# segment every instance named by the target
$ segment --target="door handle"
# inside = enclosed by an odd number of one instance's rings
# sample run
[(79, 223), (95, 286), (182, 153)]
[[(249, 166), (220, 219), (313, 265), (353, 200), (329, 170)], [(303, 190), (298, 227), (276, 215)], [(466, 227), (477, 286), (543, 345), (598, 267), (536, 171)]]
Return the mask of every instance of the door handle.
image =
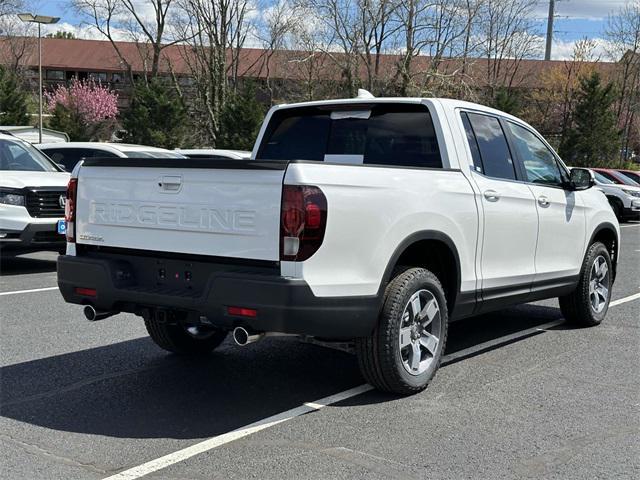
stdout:
[(500, 199), (500, 195), (497, 191), (493, 190), (486, 190), (483, 195), (487, 201), (495, 202), (499, 200)]
[(161, 189), (165, 191), (179, 191), (182, 183), (182, 176), (163, 176), (158, 183)]
[(550, 205), (550, 203), (547, 198), (543, 195), (539, 197), (538, 198), (538, 204), (543, 207), (546, 207)]

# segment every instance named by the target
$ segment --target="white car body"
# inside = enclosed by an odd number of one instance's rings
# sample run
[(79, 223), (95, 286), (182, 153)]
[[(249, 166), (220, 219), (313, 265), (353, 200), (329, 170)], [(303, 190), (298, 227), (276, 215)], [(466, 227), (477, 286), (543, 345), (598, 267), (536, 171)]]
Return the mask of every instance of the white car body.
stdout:
[(640, 187), (629, 185), (622, 185), (612, 182), (598, 172), (594, 171), (596, 185), (605, 195), (616, 212), (619, 219), (621, 220), (629, 218), (640, 218)]
[[(58, 234), (56, 225), (64, 218), (64, 203), (67, 185), (70, 175), (49, 164), (48, 160), (44, 157), (45, 167), (37, 170), (39, 162), (29, 161), (27, 167), (32, 170), (21, 169), (17, 163), (13, 163), (7, 157), (12, 151), (21, 152), (17, 148), (5, 152), (5, 146), (11, 144), (18, 145), (25, 149), (23, 155), (41, 155), (25, 141), (11, 135), (0, 134), (0, 193), (13, 196), (14, 204), (9, 204), (0, 199), (0, 246), (3, 252), (33, 251), (64, 248), (64, 235)], [(14, 199), (21, 199), (17, 203)]]
[[(135, 286), (150, 294), (144, 305), (195, 310), (225, 327), (237, 320), (220, 314), (222, 305), (245, 304), (274, 314), (261, 322), (246, 320), (252, 328), (339, 338), (362, 336), (370, 332), (386, 285), (396, 265), (433, 251), (446, 263), (442, 265), (452, 318), (460, 318), (513, 304), (557, 296), (574, 288), (588, 247), (596, 238), (603, 238), (615, 261), (619, 255), (619, 225), (604, 196), (594, 188), (578, 191), (515, 179), (492, 178), (477, 171), (460, 112), (520, 126), (553, 151), (534, 129), (517, 118), (484, 106), (455, 100), (410, 98), (362, 98), (275, 106), (268, 112), (249, 161), (217, 165), (213, 162), (166, 162), (155, 167), (151, 160), (133, 163), (88, 161), (73, 173), (78, 180), (75, 243), (68, 243), (67, 255), (60, 260), (59, 285), (66, 300), (78, 304), (87, 301), (72, 290), (88, 278), (81, 272), (89, 251), (97, 274), (117, 259), (131, 263), (133, 271), (146, 268), (125, 252), (141, 252), (171, 264), (173, 256), (197, 262), (209, 258), (228, 266), (211, 268), (231, 273), (215, 273), (194, 301), (151, 295), (151, 285)], [(325, 155), (324, 161), (272, 161), (261, 157), (262, 142), (274, 117), (299, 108), (330, 110), (332, 122), (345, 118), (367, 119), (377, 107), (429, 111), (442, 168), (407, 167), (390, 164), (366, 165), (360, 155)], [(321, 246), (303, 262), (283, 256), (280, 249), (295, 244), (280, 237), (283, 186), (317, 186), (327, 199), (326, 226)], [(95, 306), (107, 311), (137, 298), (125, 287), (114, 287)], [(269, 269), (278, 277), (270, 280), (234, 270), (236, 263)], [(561, 176), (568, 175), (568, 168), (553, 154)], [(96, 259), (105, 248), (113, 257)], [(176, 281), (182, 275), (176, 265)]]
[(189, 158), (206, 158), (229, 159), (234, 159), (238, 160), (249, 159), (251, 158), (251, 152), (240, 150), (218, 149), (211, 149), (203, 148), (201, 149), (176, 149), (175, 151), (180, 153)]
[(50, 157), (54, 162), (63, 166), (68, 171), (72, 171), (81, 158), (102, 157), (137, 158), (186, 158), (180, 153), (165, 149), (142, 145), (118, 143), (96, 142), (68, 142), (64, 143), (49, 143), (35, 144), (35, 146)]

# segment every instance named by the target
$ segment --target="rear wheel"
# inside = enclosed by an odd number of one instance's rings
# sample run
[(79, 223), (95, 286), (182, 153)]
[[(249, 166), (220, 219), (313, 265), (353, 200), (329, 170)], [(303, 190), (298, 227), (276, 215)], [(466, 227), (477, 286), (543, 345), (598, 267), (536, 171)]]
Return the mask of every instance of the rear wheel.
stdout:
[(589, 247), (582, 266), (578, 285), (575, 291), (568, 295), (559, 298), (560, 307), (564, 317), (572, 323), (583, 326), (594, 326), (600, 324), (606, 315), (610, 301), (613, 278), (612, 264), (609, 253), (604, 244), (597, 242)]
[(200, 355), (209, 353), (221, 344), (227, 336), (227, 332), (209, 327), (198, 326), (180, 322), (160, 321), (157, 316), (153, 315), (145, 319), (145, 325), (148, 332), (153, 341), (160, 347), (168, 351), (179, 354), (192, 355)]
[(423, 390), (433, 378), (439, 366), (446, 344), (448, 321), (448, 314), (444, 291), (437, 277), (428, 270), (421, 268), (410, 268), (398, 274), (390, 283), (386, 290), (384, 304), (377, 324), (371, 336), (358, 339), (356, 343), (356, 350), (361, 371), (366, 380), (378, 389), (401, 394), (410, 394)]

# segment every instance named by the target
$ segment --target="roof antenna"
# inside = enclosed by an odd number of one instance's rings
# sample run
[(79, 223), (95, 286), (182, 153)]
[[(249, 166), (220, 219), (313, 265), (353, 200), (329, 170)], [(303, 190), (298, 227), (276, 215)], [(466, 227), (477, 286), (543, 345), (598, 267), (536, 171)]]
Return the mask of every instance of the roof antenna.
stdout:
[(371, 99), (375, 98), (373, 94), (371, 94), (368, 90), (362, 89), (358, 89), (356, 98), (361, 99)]

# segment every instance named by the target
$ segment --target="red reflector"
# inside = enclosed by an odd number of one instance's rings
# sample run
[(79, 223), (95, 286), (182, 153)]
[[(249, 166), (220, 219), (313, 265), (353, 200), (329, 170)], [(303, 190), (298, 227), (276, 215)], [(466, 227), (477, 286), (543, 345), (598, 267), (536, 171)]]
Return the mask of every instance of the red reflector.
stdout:
[(236, 307), (229, 306), (227, 309), (228, 314), (233, 316), (256, 317), (257, 315), (257, 310), (253, 309), (246, 308), (240, 307)]
[(308, 203), (306, 206), (306, 220), (305, 224), (307, 228), (316, 229), (320, 227), (322, 223), (322, 215), (321, 208), (317, 204), (313, 203)]
[(75, 293), (81, 295), (93, 297), (97, 297), (97, 293), (96, 289), (84, 288), (80, 287), (76, 287), (75, 289)]

